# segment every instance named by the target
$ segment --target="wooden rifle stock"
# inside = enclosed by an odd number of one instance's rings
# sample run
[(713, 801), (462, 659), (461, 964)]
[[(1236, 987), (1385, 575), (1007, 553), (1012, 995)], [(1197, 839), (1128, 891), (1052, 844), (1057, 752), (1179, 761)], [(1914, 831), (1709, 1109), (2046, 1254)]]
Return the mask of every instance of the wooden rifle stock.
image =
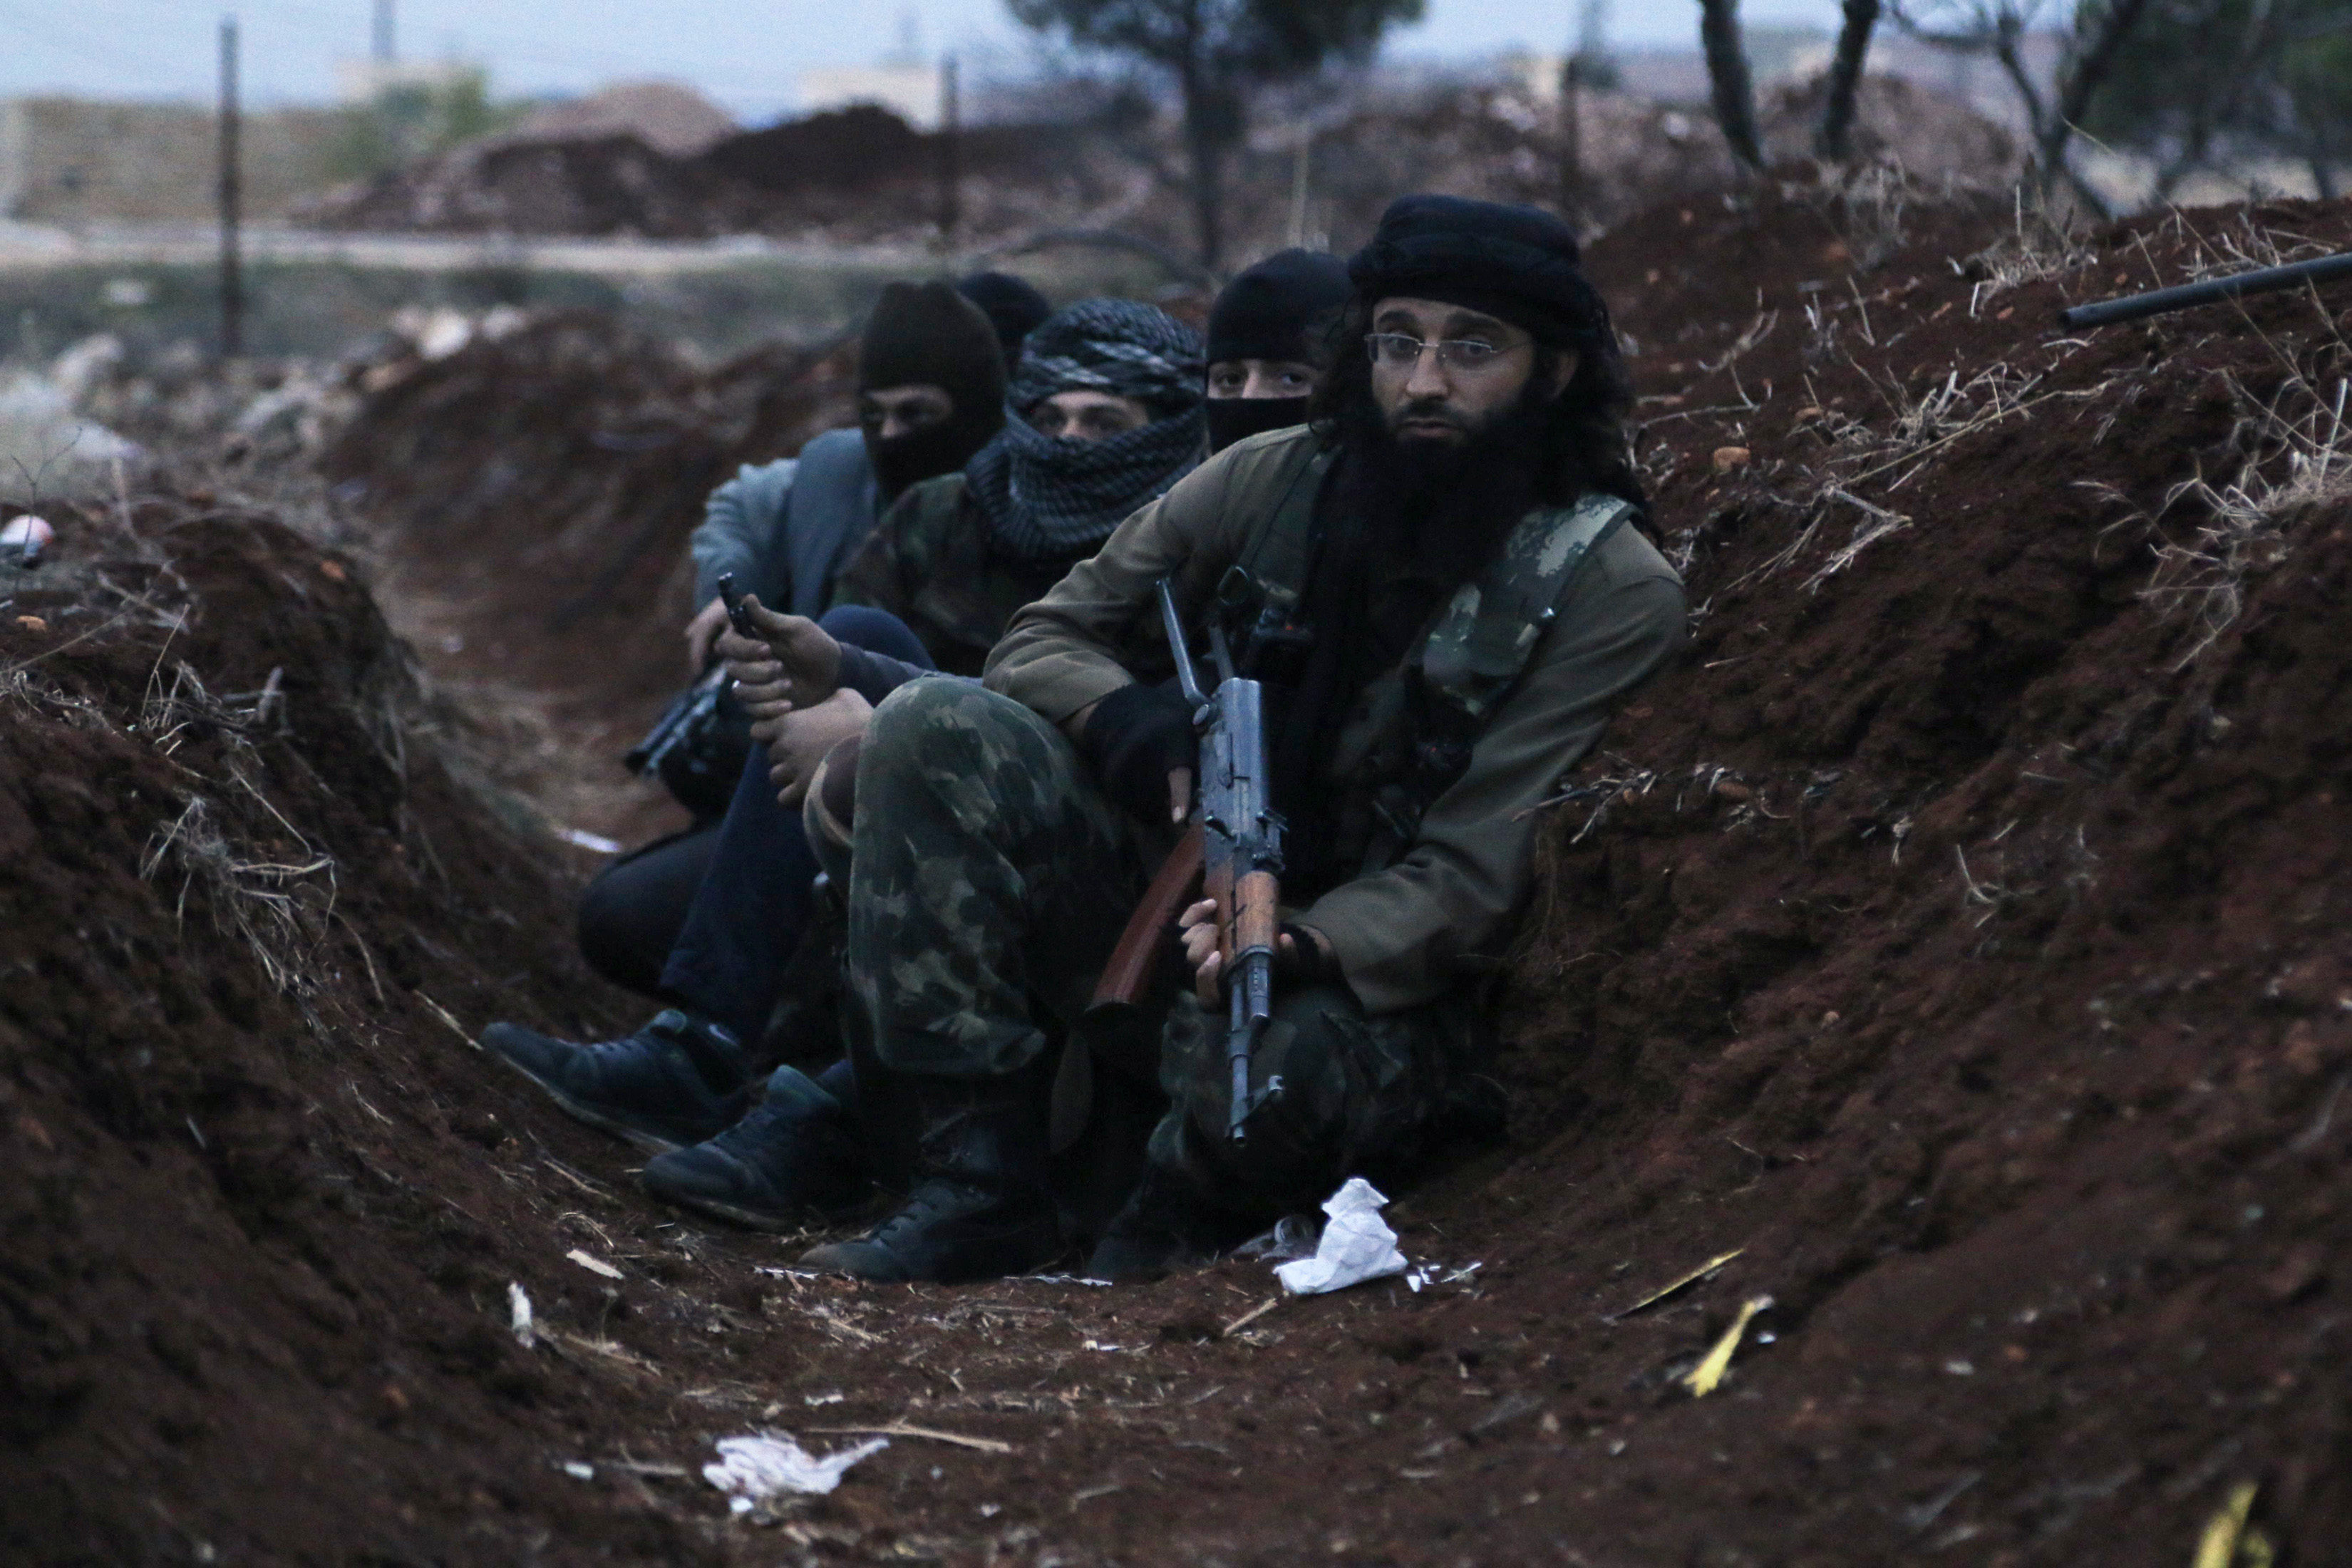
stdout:
[(1111, 1005), (1134, 1005), (1140, 1001), (1160, 955), (1160, 943), (1189, 900), (1203, 867), (1203, 833), (1197, 822), (1185, 832), (1160, 867), (1129, 921), (1111, 958), (1099, 977), (1088, 1010)]

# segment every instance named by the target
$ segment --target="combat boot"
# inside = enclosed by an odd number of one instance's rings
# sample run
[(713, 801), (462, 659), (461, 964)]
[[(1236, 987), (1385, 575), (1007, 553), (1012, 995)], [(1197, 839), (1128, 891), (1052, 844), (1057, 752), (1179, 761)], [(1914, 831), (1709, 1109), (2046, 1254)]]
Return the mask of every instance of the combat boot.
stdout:
[(971, 1080), (912, 1075), (905, 1079), (922, 1128), (917, 1149), (915, 1186), (903, 1207), (862, 1238), (817, 1247), (803, 1256), (802, 1264), (881, 1282), (929, 1281), (957, 1283), (1024, 1272), (1054, 1258), (1063, 1247), (1055, 1211), (1045, 1176), (1045, 1131), (1029, 1079), (1021, 1074)]
[(733, 1126), (700, 1144), (660, 1155), (645, 1165), (640, 1183), (651, 1196), (761, 1230), (789, 1231), (844, 1216), (856, 1209), (874, 1191), (861, 1163), (852, 1117), (842, 1097), (853, 1092), (845, 1063), (814, 1080), (787, 1065), (771, 1074), (763, 1100)]
[(1156, 1279), (1174, 1270), (1204, 1267), (1225, 1250), (1247, 1237), (1248, 1226), (1202, 1205), (1183, 1175), (1150, 1162), (1132, 1194), (1111, 1220), (1091, 1253), (1084, 1271), (1087, 1277), (1125, 1283)]
[(749, 1061), (740, 1040), (723, 1026), (667, 1008), (635, 1033), (614, 1041), (583, 1044), (560, 1040), (501, 1022), (488, 1026), (480, 1037), (483, 1047), (545, 1089), (560, 1108), (584, 1123), (616, 1134), (642, 1148), (662, 1153), (709, 1139), (740, 1118), (748, 1104)]

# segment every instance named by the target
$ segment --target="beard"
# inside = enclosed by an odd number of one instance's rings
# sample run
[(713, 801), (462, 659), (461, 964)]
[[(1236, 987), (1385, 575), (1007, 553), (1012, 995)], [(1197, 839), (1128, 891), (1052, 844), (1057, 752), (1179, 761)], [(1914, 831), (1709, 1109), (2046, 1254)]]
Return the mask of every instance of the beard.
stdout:
[[(1343, 427), (1349, 501), (1364, 521), (1364, 542), (1370, 550), (1412, 560), (1418, 572), (1450, 591), (1474, 575), (1492, 558), (1512, 529), (1538, 503), (1552, 404), (1532, 378), (1517, 400), (1482, 420), (1470, 420), (1439, 402), (1411, 403), (1384, 418), (1366, 390), (1351, 409)], [(1463, 433), (1458, 441), (1399, 436), (1394, 426), (1411, 419), (1439, 419)]]

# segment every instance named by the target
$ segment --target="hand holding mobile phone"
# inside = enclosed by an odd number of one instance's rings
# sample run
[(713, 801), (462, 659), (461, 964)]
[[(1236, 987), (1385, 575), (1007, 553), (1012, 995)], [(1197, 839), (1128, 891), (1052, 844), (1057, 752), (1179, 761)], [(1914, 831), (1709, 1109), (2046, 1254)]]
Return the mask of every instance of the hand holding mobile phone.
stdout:
[(737, 589), (733, 574), (720, 574), (717, 584), (718, 593), (731, 626), (738, 634), (748, 638), (760, 639), (762, 634), (751, 621), (744, 604), (744, 595)]

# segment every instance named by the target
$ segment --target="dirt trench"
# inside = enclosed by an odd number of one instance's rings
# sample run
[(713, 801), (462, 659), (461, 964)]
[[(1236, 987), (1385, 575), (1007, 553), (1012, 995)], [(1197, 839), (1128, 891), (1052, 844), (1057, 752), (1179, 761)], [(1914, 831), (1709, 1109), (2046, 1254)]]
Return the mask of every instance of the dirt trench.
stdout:
[[(1655, 528), (1688, 574), (1696, 632), (1686, 661), (1639, 698), (1547, 815), (1544, 884), (1502, 988), (1514, 1143), (1400, 1199), (1402, 1245), (1435, 1279), (1284, 1301), (1256, 1260), (1123, 1290), (1054, 1279), (877, 1289), (790, 1272), (800, 1242), (704, 1228), (635, 1196), (627, 1151), (570, 1124), (463, 1037), (497, 1016), (594, 1032), (636, 1011), (578, 973), (565, 920), (572, 873), (531, 820), (473, 782), (478, 732), (410, 675), (352, 562), (268, 521), (157, 495), (57, 581), (0, 610), (0, 917), (12, 978), (1, 994), (0, 1493), (30, 1561), (1759, 1564), (2182, 1562), (2236, 1488), (2277, 1563), (2327, 1563), (2352, 1521), (2342, 1344), (2352, 1010), (2342, 875), (2352, 546), (2334, 414), (2350, 360), (2331, 300), (2292, 296), (2070, 338), (2050, 324), (2058, 303), (2352, 241), (2352, 206), (2290, 205), (2201, 212), (2072, 241), (1886, 184), (1841, 196), (1793, 177), (1748, 196), (1663, 207), (1596, 244), (1591, 263), (1633, 339)], [(831, 1498), (743, 1521), (698, 1476), (715, 1437), (771, 1426), (822, 1447), (896, 1428)], [(552, 638), (509, 652), (517, 671), (581, 670), (564, 700), (587, 703), (616, 664), (564, 663)], [(1715, 1394), (1681, 1381), (1754, 1304)], [(533, 1303), (533, 1344), (512, 1333), (510, 1284)], [(483, 508), (533, 550), (529, 512)]]

